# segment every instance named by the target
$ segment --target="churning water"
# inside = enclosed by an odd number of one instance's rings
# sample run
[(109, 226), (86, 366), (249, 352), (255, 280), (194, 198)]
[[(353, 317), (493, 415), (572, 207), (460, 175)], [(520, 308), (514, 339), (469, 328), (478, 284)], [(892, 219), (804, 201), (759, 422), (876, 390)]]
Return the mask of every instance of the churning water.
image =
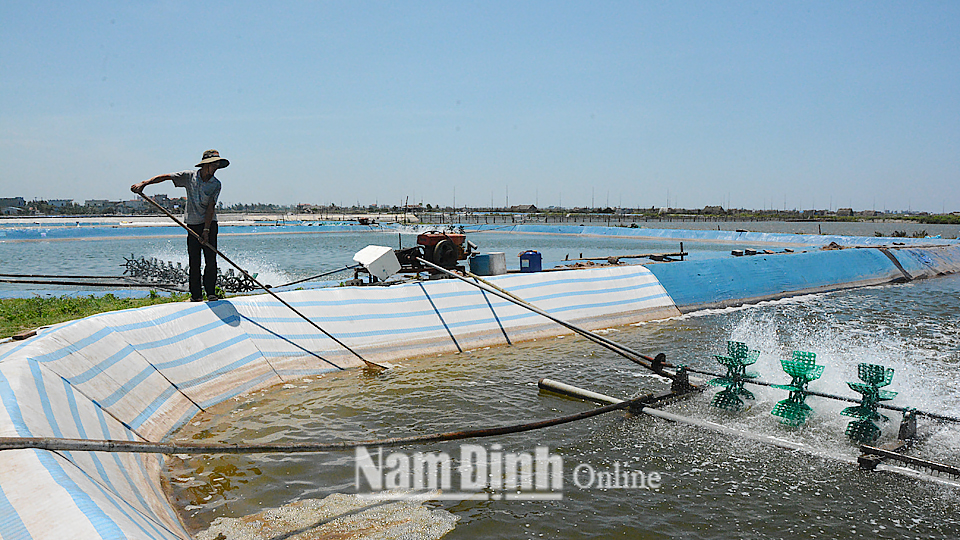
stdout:
[[(838, 414), (847, 405), (813, 397), (807, 401), (817, 412), (801, 430), (784, 426), (769, 411), (787, 392), (761, 386), (747, 411), (732, 414), (709, 406), (711, 391), (666, 407), (669, 411), (807, 444), (812, 454), (787, 451), (645, 416), (626, 418), (620, 413), (537, 431), (470, 442), (482, 445), (500, 444), (505, 452), (532, 452), (541, 444), (564, 460), (562, 501), (442, 501), (429, 503), (461, 518), (447, 538), (923, 538), (960, 536), (960, 489), (947, 483), (884, 472), (864, 473), (848, 462), (859, 454), (842, 433), (849, 419)], [(247, 442), (364, 440), (506, 425), (579, 412), (595, 406), (538, 392), (536, 381), (545, 376), (623, 398), (667, 388), (667, 382), (582, 339), (560, 336), (534, 342), (403, 361), (399, 367), (377, 375), (355, 370), (295, 381), (223, 403), (195, 419), (172, 437), (179, 440)], [(648, 353), (665, 352), (671, 361), (719, 371), (712, 355), (724, 352), (725, 339), (744, 341), (763, 352), (755, 367), (766, 381), (789, 382), (778, 363), (793, 350), (812, 351), (827, 369), (812, 389), (853, 396), (844, 381), (856, 381), (856, 364), (868, 361), (897, 369), (890, 389), (901, 392), (892, 403), (952, 415), (960, 413), (960, 321), (960, 277), (945, 278), (799, 297), (742, 308), (702, 312), (675, 319), (606, 330), (608, 337)], [(167, 473), (175, 499), (190, 527), (202, 529), (219, 516), (239, 517), (299, 500), (356, 492), (354, 452), (295, 455), (207, 456), (169, 460)], [(662, 476), (659, 489), (580, 489), (572, 479), (574, 466), (585, 464), (600, 472), (616, 465)], [(920, 420), (921, 441), (910, 454), (954, 465), (960, 463), (960, 427)], [(388, 451), (459, 453), (460, 442), (402, 447)], [(900, 414), (890, 411), (882, 442), (894, 439)]]

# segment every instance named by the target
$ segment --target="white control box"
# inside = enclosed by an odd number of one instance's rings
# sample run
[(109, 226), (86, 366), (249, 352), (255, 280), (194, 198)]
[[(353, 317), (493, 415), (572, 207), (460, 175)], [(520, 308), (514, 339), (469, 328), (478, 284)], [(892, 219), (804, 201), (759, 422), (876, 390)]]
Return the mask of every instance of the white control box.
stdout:
[(353, 260), (362, 265), (374, 276), (382, 282), (400, 270), (401, 266), (393, 249), (389, 247), (371, 245), (362, 249), (354, 255)]

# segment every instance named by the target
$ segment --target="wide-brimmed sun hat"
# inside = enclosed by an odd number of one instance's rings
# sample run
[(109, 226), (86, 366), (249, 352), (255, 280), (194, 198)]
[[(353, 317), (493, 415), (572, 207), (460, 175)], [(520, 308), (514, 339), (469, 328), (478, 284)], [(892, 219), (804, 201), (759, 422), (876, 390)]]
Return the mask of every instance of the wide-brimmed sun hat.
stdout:
[(221, 158), (218, 151), (214, 149), (211, 149), (204, 152), (202, 159), (196, 166), (199, 167), (207, 163), (220, 162), (219, 168), (226, 168), (230, 163), (227, 159)]

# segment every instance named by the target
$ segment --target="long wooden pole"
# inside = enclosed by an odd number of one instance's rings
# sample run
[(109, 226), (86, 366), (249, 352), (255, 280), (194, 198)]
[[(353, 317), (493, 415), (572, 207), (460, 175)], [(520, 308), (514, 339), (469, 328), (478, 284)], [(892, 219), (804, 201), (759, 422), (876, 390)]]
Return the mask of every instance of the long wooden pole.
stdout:
[(681, 251), (682, 252), (670, 253), (653, 253), (629, 255), (622, 255), (602, 257), (585, 257), (570, 259), (572, 261), (608, 261), (612, 259), (616, 260), (623, 259), (641, 258), (664, 257), (682, 257), (688, 255), (689, 253)]
[(381, 369), (386, 369), (388, 367), (371, 361), (364, 358), (354, 350), (322, 328), (315, 322), (306, 316), (257, 280), (215, 247), (204, 241), (202, 237), (186, 225), (170, 212), (152, 199), (140, 191), (136, 192), (148, 202), (165, 214), (176, 223), (192, 235), (204, 246), (212, 250), (219, 256), (236, 269), (245, 277), (269, 294), (275, 299), (288, 308), (315, 328), (361, 360), (366, 366)]

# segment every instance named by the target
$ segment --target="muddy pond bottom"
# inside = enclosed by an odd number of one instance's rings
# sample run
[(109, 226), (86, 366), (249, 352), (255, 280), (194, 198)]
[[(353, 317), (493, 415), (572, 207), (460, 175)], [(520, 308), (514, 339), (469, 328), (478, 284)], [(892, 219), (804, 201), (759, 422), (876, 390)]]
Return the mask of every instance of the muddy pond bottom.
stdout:
[[(731, 413), (709, 406), (714, 389), (666, 407), (668, 411), (803, 443), (814, 449), (811, 454), (787, 451), (644, 416), (629, 418), (619, 412), (561, 426), (495, 438), (383, 448), (383, 454), (443, 453), (452, 457), (454, 477), (465, 443), (493, 452), (534, 455), (538, 446), (562, 460), (562, 486), (549, 490), (554, 500), (432, 500), (423, 505), (458, 518), (446, 538), (920, 538), (960, 536), (960, 490), (952, 483), (882, 472), (864, 473), (849, 464), (859, 453), (843, 434), (849, 419), (838, 414), (847, 404), (812, 397), (807, 402), (817, 413), (800, 429), (784, 426), (769, 412), (787, 393), (772, 388), (752, 387), (756, 397), (742, 413)], [(368, 440), (517, 424), (589, 410), (595, 405), (539, 392), (536, 382), (543, 376), (622, 398), (668, 388), (668, 382), (579, 337), (559, 336), (533, 342), (395, 362), (399, 367), (377, 374), (357, 369), (292, 381), (221, 403), (194, 418), (170, 440), (247, 443)], [(889, 389), (900, 392), (892, 403), (955, 416), (960, 410), (960, 277), (945, 278), (806, 296), (736, 309), (708, 311), (669, 320), (604, 330), (606, 337), (651, 354), (665, 352), (671, 362), (720, 371), (712, 355), (724, 352), (726, 340), (744, 341), (762, 353), (755, 367), (765, 381), (789, 383), (778, 362), (795, 350), (815, 352), (826, 372), (810, 389), (854, 396), (845, 383), (857, 380), (857, 363), (878, 363), (897, 370)], [(370, 491), (358, 470), (356, 450), (315, 454), (170, 457), (165, 462), (171, 497), (191, 531), (203, 530), (219, 517), (238, 518), (304, 500)], [(960, 465), (960, 427), (920, 421), (922, 440), (910, 454), (953, 465)], [(614, 488), (585, 481), (586, 467), (593, 471), (632, 470), (657, 483)], [(901, 414), (888, 410), (881, 443), (894, 439)]]

